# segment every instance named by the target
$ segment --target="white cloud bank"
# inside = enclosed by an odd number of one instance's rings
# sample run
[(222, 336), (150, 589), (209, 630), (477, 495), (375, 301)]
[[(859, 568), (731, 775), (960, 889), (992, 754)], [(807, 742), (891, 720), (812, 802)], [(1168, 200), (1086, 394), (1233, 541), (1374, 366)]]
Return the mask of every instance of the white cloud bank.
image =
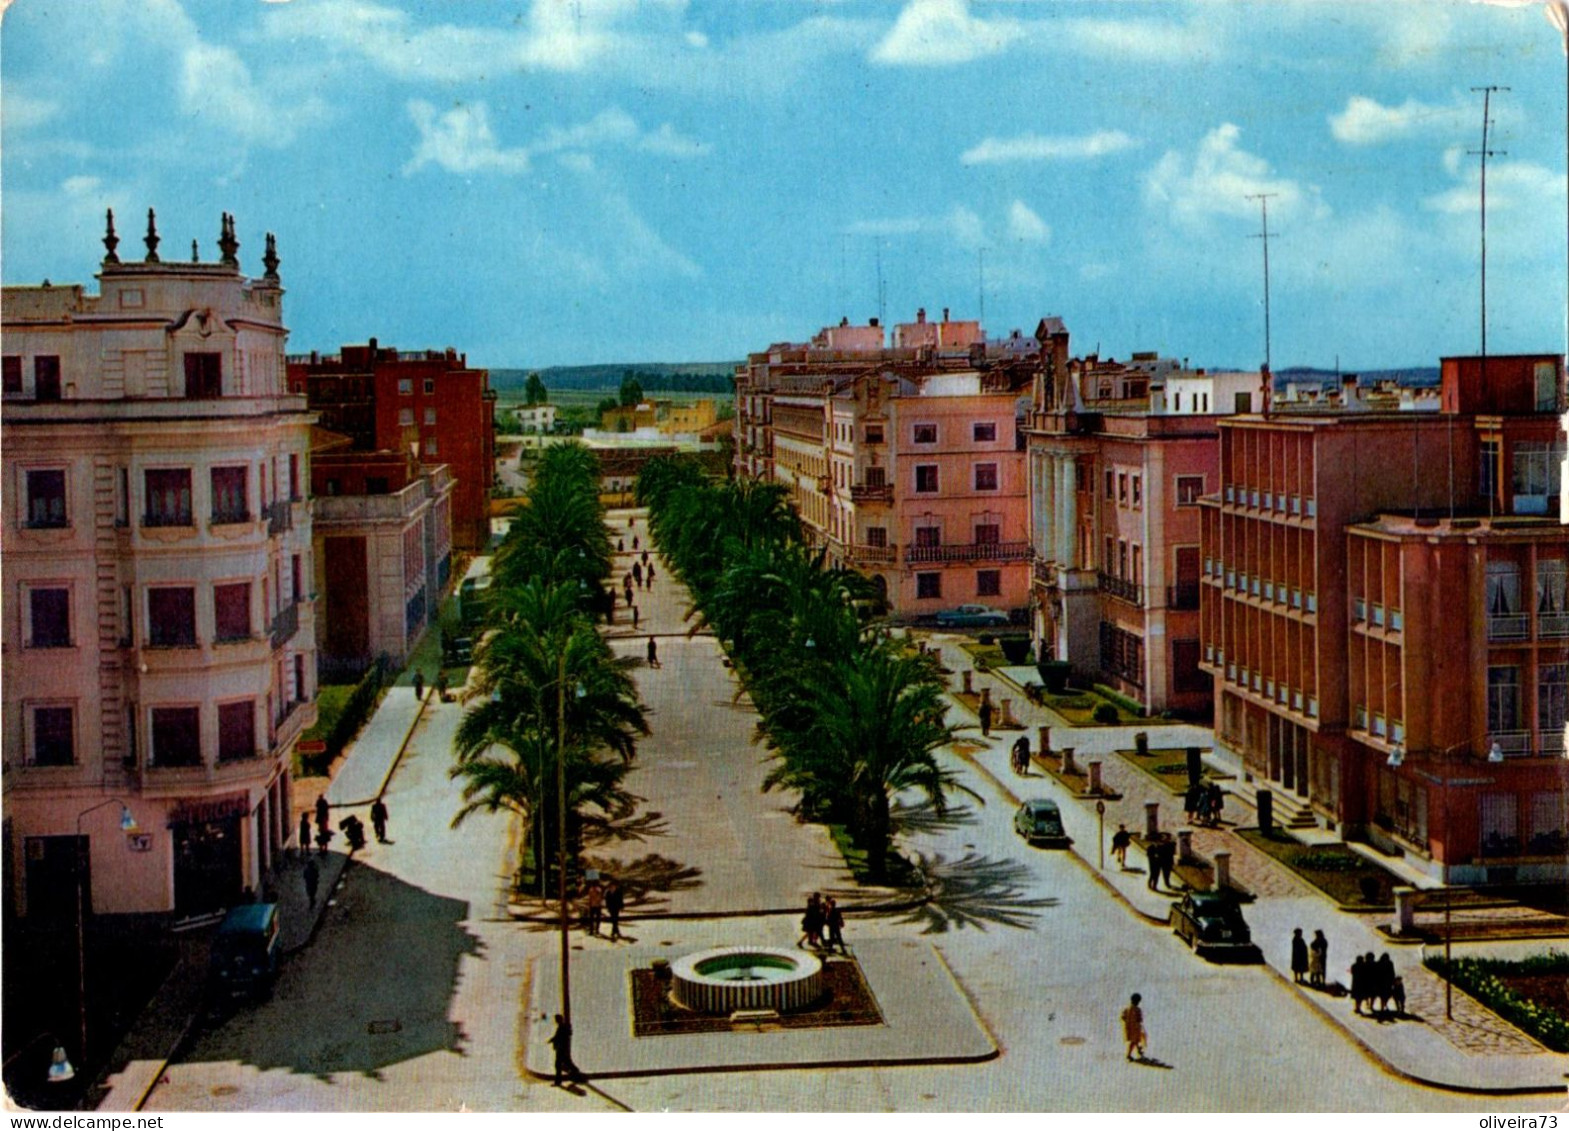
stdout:
[(1272, 214), (1324, 218), (1330, 213), (1317, 188), (1276, 174), (1267, 160), (1240, 147), (1241, 129), (1227, 122), (1207, 133), (1191, 155), (1175, 150), (1168, 151), (1145, 176), (1144, 193), (1146, 204), (1166, 212), (1173, 221), (1189, 227), (1202, 226), (1214, 217), (1243, 218), (1259, 216), (1258, 202), (1248, 198), (1260, 194), (1273, 194), (1269, 206)]
[(1015, 200), (1010, 207), (1008, 213), (1008, 235), (1018, 242), (1032, 244), (1044, 244), (1050, 241), (1051, 230), (1048, 224), (1036, 213), (1020, 200)]
[(1346, 144), (1362, 146), (1375, 145), (1427, 133), (1453, 134), (1462, 127), (1467, 108), (1457, 105), (1437, 106), (1409, 98), (1399, 106), (1387, 106), (1369, 97), (1356, 95), (1350, 97), (1343, 111), (1328, 116), (1332, 137)]
[(1078, 136), (1047, 136), (1027, 134), (1012, 138), (987, 137), (961, 155), (960, 162), (967, 165), (1050, 160), (1082, 160), (1118, 153), (1137, 146), (1140, 142), (1119, 130), (1105, 130)]
[(898, 17), (888, 34), (871, 50), (870, 59), (878, 64), (938, 66), (961, 64), (1000, 53), (1024, 34), (1023, 26), (1012, 20), (985, 20), (972, 15), (965, 0), (911, 0)]
[(406, 176), (431, 165), (462, 175), (483, 172), (511, 175), (527, 172), (538, 155), (555, 154), (563, 165), (580, 172), (592, 171), (593, 163), (588, 151), (607, 148), (631, 149), (666, 157), (689, 158), (707, 154), (709, 146), (679, 133), (670, 123), (664, 123), (653, 133), (644, 132), (633, 117), (617, 107), (608, 108), (587, 121), (568, 127), (551, 127), (531, 146), (502, 147), (491, 126), (489, 108), (485, 101), (462, 104), (442, 113), (429, 101), (414, 98), (406, 107), (419, 136), (415, 152), (403, 170)]

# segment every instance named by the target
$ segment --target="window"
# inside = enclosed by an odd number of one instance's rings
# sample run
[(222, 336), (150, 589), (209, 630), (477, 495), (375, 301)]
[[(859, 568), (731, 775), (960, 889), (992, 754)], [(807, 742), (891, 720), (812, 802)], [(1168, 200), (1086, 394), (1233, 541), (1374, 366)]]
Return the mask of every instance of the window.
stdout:
[(255, 743), (255, 700), (247, 700), (242, 702), (222, 704), (218, 705), (219, 735), (218, 758), (220, 762), (234, 761), (254, 757), (257, 753)]
[(974, 442), (994, 442), (997, 437), (996, 426), (995, 422), (977, 422), (972, 425), (972, 438)]
[(29, 591), (30, 621), (31, 635), (30, 646), (36, 648), (69, 647), (71, 643), (69, 619), (69, 590), (65, 588), (34, 588)]
[(156, 707), (151, 710), (152, 728), (152, 742), (151, 759), (153, 764), (160, 767), (183, 766), (197, 766), (201, 764), (199, 708), (195, 707)]
[(1489, 735), (1520, 730), (1520, 688), (1519, 681), (1520, 669), (1516, 666), (1488, 666), (1488, 688), (1487, 695), (1488, 729)]
[(1110, 573), (1115, 557), (1115, 543), (1113, 538), (1109, 536), (1104, 539), (1104, 552), (1102, 560), (1102, 570)]
[(1129, 578), (1129, 565), (1128, 542), (1119, 539), (1117, 550), (1117, 577), (1125, 579)]
[(1560, 494), (1560, 466), (1564, 457), (1564, 446), (1540, 442), (1521, 442), (1515, 446), (1513, 456), (1513, 512), (1517, 514), (1548, 514), (1549, 500)]
[(870, 466), (864, 469), (864, 478), (865, 486), (879, 488), (886, 486), (885, 469), (879, 466)]
[(1537, 697), (1540, 740), (1543, 747), (1556, 746), (1561, 741), (1569, 715), (1569, 663), (1545, 663), (1539, 669), (1538, 691)]
[(74, 728), (73, 709), (68, 706), (39, 706), (32, 709), (33, 733), (32, 764), (38, 766), (68, 766), (74, 764)]
[(247, 486), (247, 468), (243, 466), (233, 467), (214, 467), (211, 472), (212, 496), (212, 522), (217, 523), (236, 523), (248, 521)]
[(1131, 579), (1135, 585), (1141, 585), (1143, 580), (1142, 545), (1134, 544), (1131, 548)]
[(288, 474), (289, 478), (288, 487), (289, 498), (294, 501), (299, 501), (302, 497), (300, 489), (299, 458), (298, 453), (291, 453), (288, 458)]
[(1142, 477), (1138, 475), (1130, 476), (1132, 506), (1135, 508), (1142, 508)]
[(423, 443), (424, 454), (428, 456), (436, 456), (439, 452), (438, 441), (436, 437), (429, 437)]
[(884, 432), (882, 424), (867, 424), (865, 427), (865, 442), (869, 444), (880, 444), (884, 442)]
[(195, 590), (189, 587), (157, 587), (148, 589), (149, 645), (156, 647), (191, 647), (196, 645), (195, 611)]
[(166, 526), (189, 526), (193, 524), (191, 493), (191, 471), (187, 469), (175, 470), (149, 470), (145, 472), (146, 506), (144, 525), (149, 527)]
[(883, 527), (866, 527), (866, 544), (871, 547), (886, 548), (887, 544), (887, 529)]
[(433, 407), (425, 407), (423, 414), (423, 421), (425, 425), (432, 426), (437, 423), (437, 410)]
[(1551, 412), (1556, 408), (1557, 394), (1555, 366), (1549, 362), (1540, 362), (1535, 365), (1534, 373), (1535, 381), (1535, 407), (1537, 412)]
[(927, 548), (940, 546), (942, 542), (941, 535), (941, 527), (933, 525), (915, 526), (915, 543), (917, 547)]
[(1118, 473), (1117, 478), (1117, 500), (1120, 505), (1126, 505), (1129, 499), (1128, 484), (1128, 476), (1124, 473)]
[(974, 489), (978, 491), (994, 491), (998, 489), (998, 465), (994, 463), (980, 463), (974, 465)]
[(34, 398), (39, 401), (57, 401), (61, 399), (61, 372), (59, 356), (40, 356), (34, 358), (35, 389)]
[(184, 354), (185, 388), (185, 397), (192, 399), (209, 399), (221, 396), (221, 355), (214, 352), (202, 352)]
[(398, 394), (404, 396), (409, 396), (413, 395), (413, 383), (412, 378), (400, 378), (398, 381)]
[(916, 465), (915, 472), (915, 491), (921, 493), (934, 493), (939, 490), (938, 465)]
[(1197, 505), (1203, 493), (1204, 485), (1204, 476), (1177, 476), (1176, 481), (1176, 500), (1178, 506), (1190, 506)]
[(979, 545), (996, 545), (1000, 543), (1000, 527), (997, 523), (989, 522), (985, 522), (974, 525), (974, 542)]
[(294, 693), (293, 697), (295, 702), (303, 702), (306, 698), (306, 678), (305, 659), (303, 655), (296, 654), (294, 658)]
[(32, 528), (61, 528), (67, 525), (65, 485), (65, 472), (61, 470), (27, 471), (26, 476), (28, 526)]
[(1106, 501), (1114, 501), (1115, 497), (1115, 478), (1114, 474), (1110, 469), (1104, 472), (1104, 497)]
[(250, 582), (214, 585), (215, 636), (218, 641), (234, 641), (250, 639), (251, 633)]
[(390, 481), (388, 477), (382, 476), (367, 476), (365, 480), (365, 494), (370, 495), (385, 495), (390, 493)]
[(937, 440), (937, 426), (933, 424), (915, 424), (913, 428), (913, 439), (916, 444), (935, 444)]
[(977, 575), (977, 596), (984, 597), (995, 597), (1001, 595), (1000, 580), (1001, 574), (999, 570), (978, 570)]
[(302, 554), (294, 554), (291, 559), (292, 599), (296, 602), (303, 600), (304, 595), (303, 582)]
[(1498, 486), (1498, 473), (1500, 449), (1500, 442), (1496, 439), (1485, 439), (1481, 441), (1479, 457), (1478, 493), (1480, 497), (1491, 500), (1496, 497)]
[(398, 422), (400, 426), (412, 426), (414, 423), (414, 410), (411, 408), (400, 408)]
[(1141, 688), (1144, 682), (1143, 665), (1144, 642), (1142, 638), (1110, 622), (1102, 621), (1100, 625), (1100, 667), (1104, 672)]
[(941, 584), (942, 576), (941, 572), (924, 572), (916, 574), (917, 594), (917, 599), (936, 599), (942, 597), (942, 588)]
[(3, 367), (3, 395), (8, 396), (19, 396), (22, 392), (22, 374), (21, 357), (17, 355), (5, 355), (0, 363)]
[(436, 390), (436, 382), (434, 378), (425, 378), (423, 384), (423, 388), (425, 395), (433, 395)]

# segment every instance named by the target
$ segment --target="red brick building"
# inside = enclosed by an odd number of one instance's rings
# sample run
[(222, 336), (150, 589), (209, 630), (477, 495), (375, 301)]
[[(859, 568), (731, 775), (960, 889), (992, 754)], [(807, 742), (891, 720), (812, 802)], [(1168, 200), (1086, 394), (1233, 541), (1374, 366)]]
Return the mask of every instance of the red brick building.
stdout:
[(455, 484), (452, 499), (452, 540), (457, 549), (480, 550), (489, 544), (488, 500), (495, 473), (493, 409), (496, 397), (488, 384), (488, 370), (467, 368), (466, 357), (449, 348), (444, 351), (403, 351), (381, 347), (374, 338), (365, 346), (344, 346), (337, 356), (292, 355), (287, 363), (290, 392), (304, 393), (324, 428), (350, 436), (356, 451), (412, 451), (424, 465), (447, 465)]
[(1204, 499), (1201, 631), (1205, 668), (1217, 681), (1216, 737), (1285, 803), (1456, 883), (1521, 882), (1565, 877), (1564, 738), (1569, 619), (1565, 614), (1569, 542), (1559, 521), (1563, 359), (1532, 355), (1486, 358), (1465, 358), (1444, 359), (1437, 411), (1377, 409), (1353, 381), (1310, 403), (1276, 401), (1270, 412), (1220, 422), (1220, 494)]

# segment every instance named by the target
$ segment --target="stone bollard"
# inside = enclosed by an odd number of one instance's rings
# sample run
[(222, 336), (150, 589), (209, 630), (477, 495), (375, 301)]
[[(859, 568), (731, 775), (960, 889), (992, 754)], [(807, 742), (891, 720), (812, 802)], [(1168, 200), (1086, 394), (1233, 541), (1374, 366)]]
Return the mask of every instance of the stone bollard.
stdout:
[(1009, 729), (1017, 727), (1020, 725), (1012, 713), (1011, 706), (1012, 702), (1011, 698), (1002, 698), (1000, 702), (1001, 726)]
[(1273, 812), (1273, 798), (1272, 791), (1267, 789), (1259, 789), (1256, 794), (1256, 807), (1259, 830), (1267, 836), (1272, 834), (1274, 825)]
[(1183, 829), (1177, 832), (1178, 854), (1179, 859), (1183, 861), (1190, 861), (1194, 858), (1192, 848), (1192, 830)]
[(967, 695), (973, 694), (973, 670), (968, 669), (962, 672), (962, 685), (963, 693)]
[(1151, 839), (1155, 838), (1159, 832), (1159, 820), (1158, 816), (1159, 802), (1145, 802), (1146, 820), (1145, 836)]
[(1098, 760), (1092, 760), (1087, 763), (1088, 779), (1087, 793), (1099, 795), (1103, 790), (1101, 775), (1102, 762)]
[(1407, 886), (1397, 886), (1393, 890), (1395, 900), (1396, 920), (1393, 933), (1399, 936), (1407, 936), (1413, 933), (1417, 893), (1415, 888)]
[(980, 691), (981, 705), (991, 706), (991, 689), (988, 687), (983, 687)]
[(1217, 851), (1213, 856), (1214, 874), (1213, 879), (1215, 892), (1221, 891), (1230, 885), (1230, 868), (1231, 852)]
[(1042, 725), (1038, 727), (1039, 747), (1040, 752), (1044, 755), (1050, 755), (1052, 751), (1050, 743), (1050, 735), (1051, 729), (1049, 725)]
[(1075, 749), (1072, 747), (1064, 747), (1061, 752), (1062, 758), (1062, 773), (1069, 775), (1078, 773), (1074, 760), (1074, 755)]

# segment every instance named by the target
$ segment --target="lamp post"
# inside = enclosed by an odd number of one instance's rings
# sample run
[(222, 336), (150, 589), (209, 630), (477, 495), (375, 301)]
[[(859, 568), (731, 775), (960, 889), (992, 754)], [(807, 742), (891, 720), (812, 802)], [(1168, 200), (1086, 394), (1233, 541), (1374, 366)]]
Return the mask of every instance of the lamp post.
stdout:
[[(83, 875), (87, 862), (82, 846), (82, 822), (85, 817), (111, 804), (119, 804), (121, 808), (120, 829), (126, 833), (136, 832), (138, 826), (127, 805), (118, 798), (108, 798), (76, 814), (74, 848), (75, 852), (76, 922), (78, 969), (79, 1055), (84, 1063), (88, 1060), (88, 1019), (86, 990), (85, 917)], [(62, 1052), (58, 1060), (68, 1071), (69, 1065)], [(63, 1075), (59, 1079), (70, 1079)]]

